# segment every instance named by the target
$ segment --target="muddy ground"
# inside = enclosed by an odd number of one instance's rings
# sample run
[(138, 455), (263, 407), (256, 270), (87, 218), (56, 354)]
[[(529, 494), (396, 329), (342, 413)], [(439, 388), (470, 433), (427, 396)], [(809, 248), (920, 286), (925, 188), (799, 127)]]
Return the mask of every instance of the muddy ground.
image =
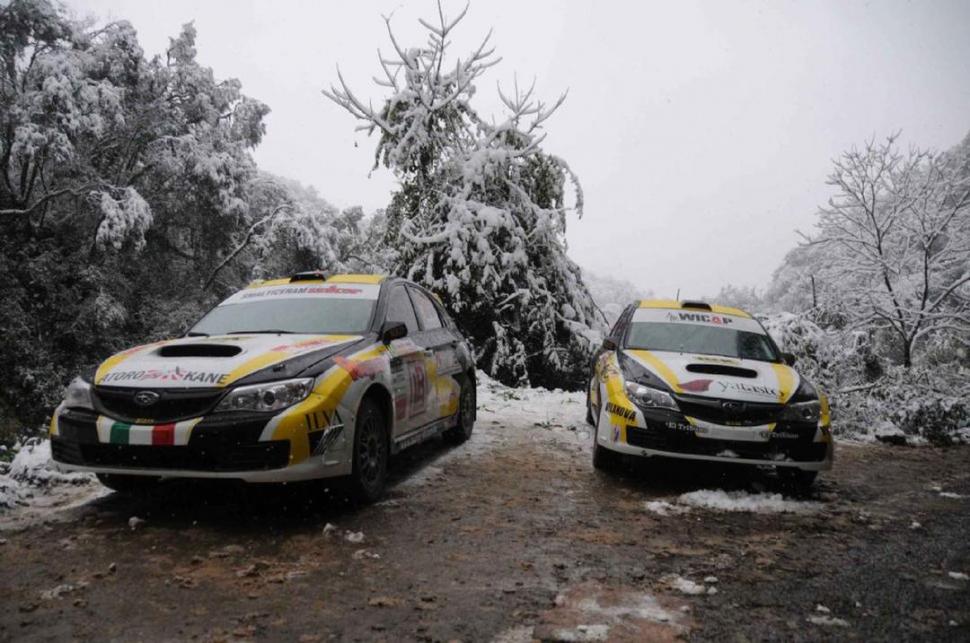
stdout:
[[(732, 471), (648, 463), (615, 477), (595, 473), (590, 464), (590, 439), (580, 423), (508, 422), (484, 410), (472, 442), (454, 449), (437, 442), (416, 448), (397, 461), (386, 501), (357, 509), (316, 485), (271, 489), (173, 483), (142, 499), (106, 493), (71, 508), (0, 515), (0, 640), (461, 640), (465, 641), (592, 640), (970, 640), (970, 545), (970, 450), (843, 445), (834, 471), (822, 477), (797, 513), (750, 513), (679, 507), (675, 497), (689, 491), (714, 488), (791, 493), (767, 472), (741, 476)], [(646, 503), (659, 498), (675, 503), (665, 516), (648, 509)]]

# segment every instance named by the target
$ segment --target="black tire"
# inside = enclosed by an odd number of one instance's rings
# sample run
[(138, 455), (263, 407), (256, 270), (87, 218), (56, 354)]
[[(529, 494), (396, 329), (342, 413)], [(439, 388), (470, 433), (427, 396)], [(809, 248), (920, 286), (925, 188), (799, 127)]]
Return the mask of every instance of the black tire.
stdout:
[(368, 503), (376, 501), (383, 495), (386, 482), (389, 456), (387, 421), (379, 404), (371, 398), (365, 398), (360, 405), (357, 415), (355, 428), (352, 472), (350, 482), (351, 495), (357, 502)]
[(160, 478), (149, 476), (143, 476), (119, 474), (109, 474), (99, 473), (95, 475), (101, 484), (119, 493), (126, 494), (134, 494), (147, 492), (157, 486), (160, 482)]
[(469, 377), (461, 388), (460, 392), (458, 422), (455, 427), (448, 429), (444, 434), (445, 439), (453, 444), (462, 444), (470, 438), (473, 431), (476, 412), (477, 396), (477, 388), (475, 384), (475, 380)]
[(818, 471), (808, 471), (795, 468), (780, 468), (778, 472), (781, 479), (800, 489), (807, 489), (811, 487), (817, 478)]
[(594, 443), (593, 454), (593, 465), (595, 469), (605, 472), (615, 472), (619, 464), (621, 456), (615, 452)]
[(599, 445), (598, 436), (598, 417), (596, 421), (591, 423), (596, 427), (594, 432), (592, 461), (595, 469), (604, 472), (614, 472), (618, 467), (621, 458), (620, 454), (617, 453)]

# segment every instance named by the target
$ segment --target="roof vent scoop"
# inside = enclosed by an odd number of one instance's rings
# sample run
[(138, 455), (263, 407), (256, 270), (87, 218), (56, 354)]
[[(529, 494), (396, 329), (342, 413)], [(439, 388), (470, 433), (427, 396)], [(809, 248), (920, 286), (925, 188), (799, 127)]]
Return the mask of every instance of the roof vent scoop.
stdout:
[(297, 273), (291, 276), (289, 280), (291, 282), (326, 280), (328, 275), (322, 270), (315, 270), (313, 271), (308, 271)]
[(695, 373), (732, 376), (753, 379), (758, 377), (758, 373), (754, 370), (735, 366), (715, 364), (690, 364), (685, 367), (687, 371)]
[(157, 351), (157, 355), (161, 357), (232, 357), (242, 352), (242, 348), (238, 345), (226, 344), (216, 344), (198, 343), (173, 344), (164, 346)]
[(681, 304), (681, 308), (688, 309), (686, 308), (711, 311), (712, 309), (709, 303), (698, 301), (683, 301)]

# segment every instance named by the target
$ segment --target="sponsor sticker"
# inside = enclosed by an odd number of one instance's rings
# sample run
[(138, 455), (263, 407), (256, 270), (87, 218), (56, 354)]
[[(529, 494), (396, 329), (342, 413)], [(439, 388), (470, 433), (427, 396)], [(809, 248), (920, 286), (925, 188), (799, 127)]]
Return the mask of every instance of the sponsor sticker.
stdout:
[(97, 384), (116, 384), (132, 382), (187, 382), (225, 386), (229, 377), (230, 373), (195, 370), (183, 370), (176, 366), (170, 369), (151, 369), (114, 371), (106, 374)]
[(730, 329), (761, 334), (766, 333), (758, 322), (752, 318), (723, 314), (695, 311), (664, 309), (639, 309), (634, 312), (632, 320), (634, 323), (651, 322), (687, 324)]
[(221, 303), (220, 306), (263, 300), (313, 297), (320, 298), (344, 298), (377, 299), (380, 289), (380, 285), (368, 284), (318, 284), (295, 285), (291, 284), (250, 288), (236, 293)]
[(608, 402), (605, 406), (607, 412), (629, 421), (636, 421), (636, 415), (634, 411), (620, 406), (612, 402)]

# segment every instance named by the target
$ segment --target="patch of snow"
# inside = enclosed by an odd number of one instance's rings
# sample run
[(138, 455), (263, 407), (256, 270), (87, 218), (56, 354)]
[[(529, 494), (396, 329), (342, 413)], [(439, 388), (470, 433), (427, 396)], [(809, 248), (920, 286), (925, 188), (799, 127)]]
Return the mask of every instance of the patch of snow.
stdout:
[(137, 529), (146, 522), (146, 520), (136, 516), (129, 517), (128, 524), (129, 528), (133, 531)]
[(677, 575), (666, 575), (661, 580), (673, 588), (687, 595), (698, 595), (706, 593), (706, 589), (703, 585)]
[(719, 579), (715, 576), (708, 576), (704, 578), (704, 582), (710, 584), (715, 584), (719, 582)]
[(531, 643), (533, 640), (533, 635), (534, 627), (530, 626), (516, 626), (508, 629), (502, 632), (492, 639), (492, 643)]
[(357, 532), (347, 531), (345, 534), (345, 540), (351, 543), (358, 544), (364, 542), (364, 536), (363, 532)]
[(685, 493), (678, 497), (678, 503), (700, 508), (736, 512), (769, 513), (809, 513), (821, 509), (821, 504), (817, 502), (803, 501), (788, 499), (777, 493), (751, 493), (744, 491), (725, 491), (719, 490), (701, 490)]
[(605, 624), (594, 624), (588, 625), (584, 624), (571, 628), (560, 628), (553, 631), (553, 640), (567, 642), (577, 642), (606, 641), (609, 637), (609, 626)]
[(663, 500), (645, 501), (645, 508), (651, 512), (662, 516), (677, 515), (689, 512), (689, 508), (671, 503)]
[(75, 505), (80, 495), (86, 500), (100, 495), (103, 491), (99, 485), (91, 484), (97, 480), (92, 474), (73, 472), (67, 473), (56, 470), (50, 466), (50, 442), (46, 440), (30, 439), (26, 444), (14, 446), (15, 456), (11, 462), (0, 462), (0, 512), (18, 507), (47, 508), (62, 508)]
[(965, 497), (960, 494), (953, 492), (940, 491), (938, 496), (953, 499), (960, 499)]
[(817, 604), (815, 610), (818, 612), (827, 614), (831, 612), (831, 610), (825, 606), (821, 604)]
[(848, 627), (849, 623), (843, 619), (826, 615), (814, 615), (808, 617), (806, 620), (812, 624), (825, 626)]
[(909, 528), (913, 530), (919, 529), (923, 526), (917, 521), (912, 521), (909, 527)]
[(948, 572), (948, 576), (953, 579), (960, 580), (970, 580), (970, 576), (966, 573), (950, 571)]

